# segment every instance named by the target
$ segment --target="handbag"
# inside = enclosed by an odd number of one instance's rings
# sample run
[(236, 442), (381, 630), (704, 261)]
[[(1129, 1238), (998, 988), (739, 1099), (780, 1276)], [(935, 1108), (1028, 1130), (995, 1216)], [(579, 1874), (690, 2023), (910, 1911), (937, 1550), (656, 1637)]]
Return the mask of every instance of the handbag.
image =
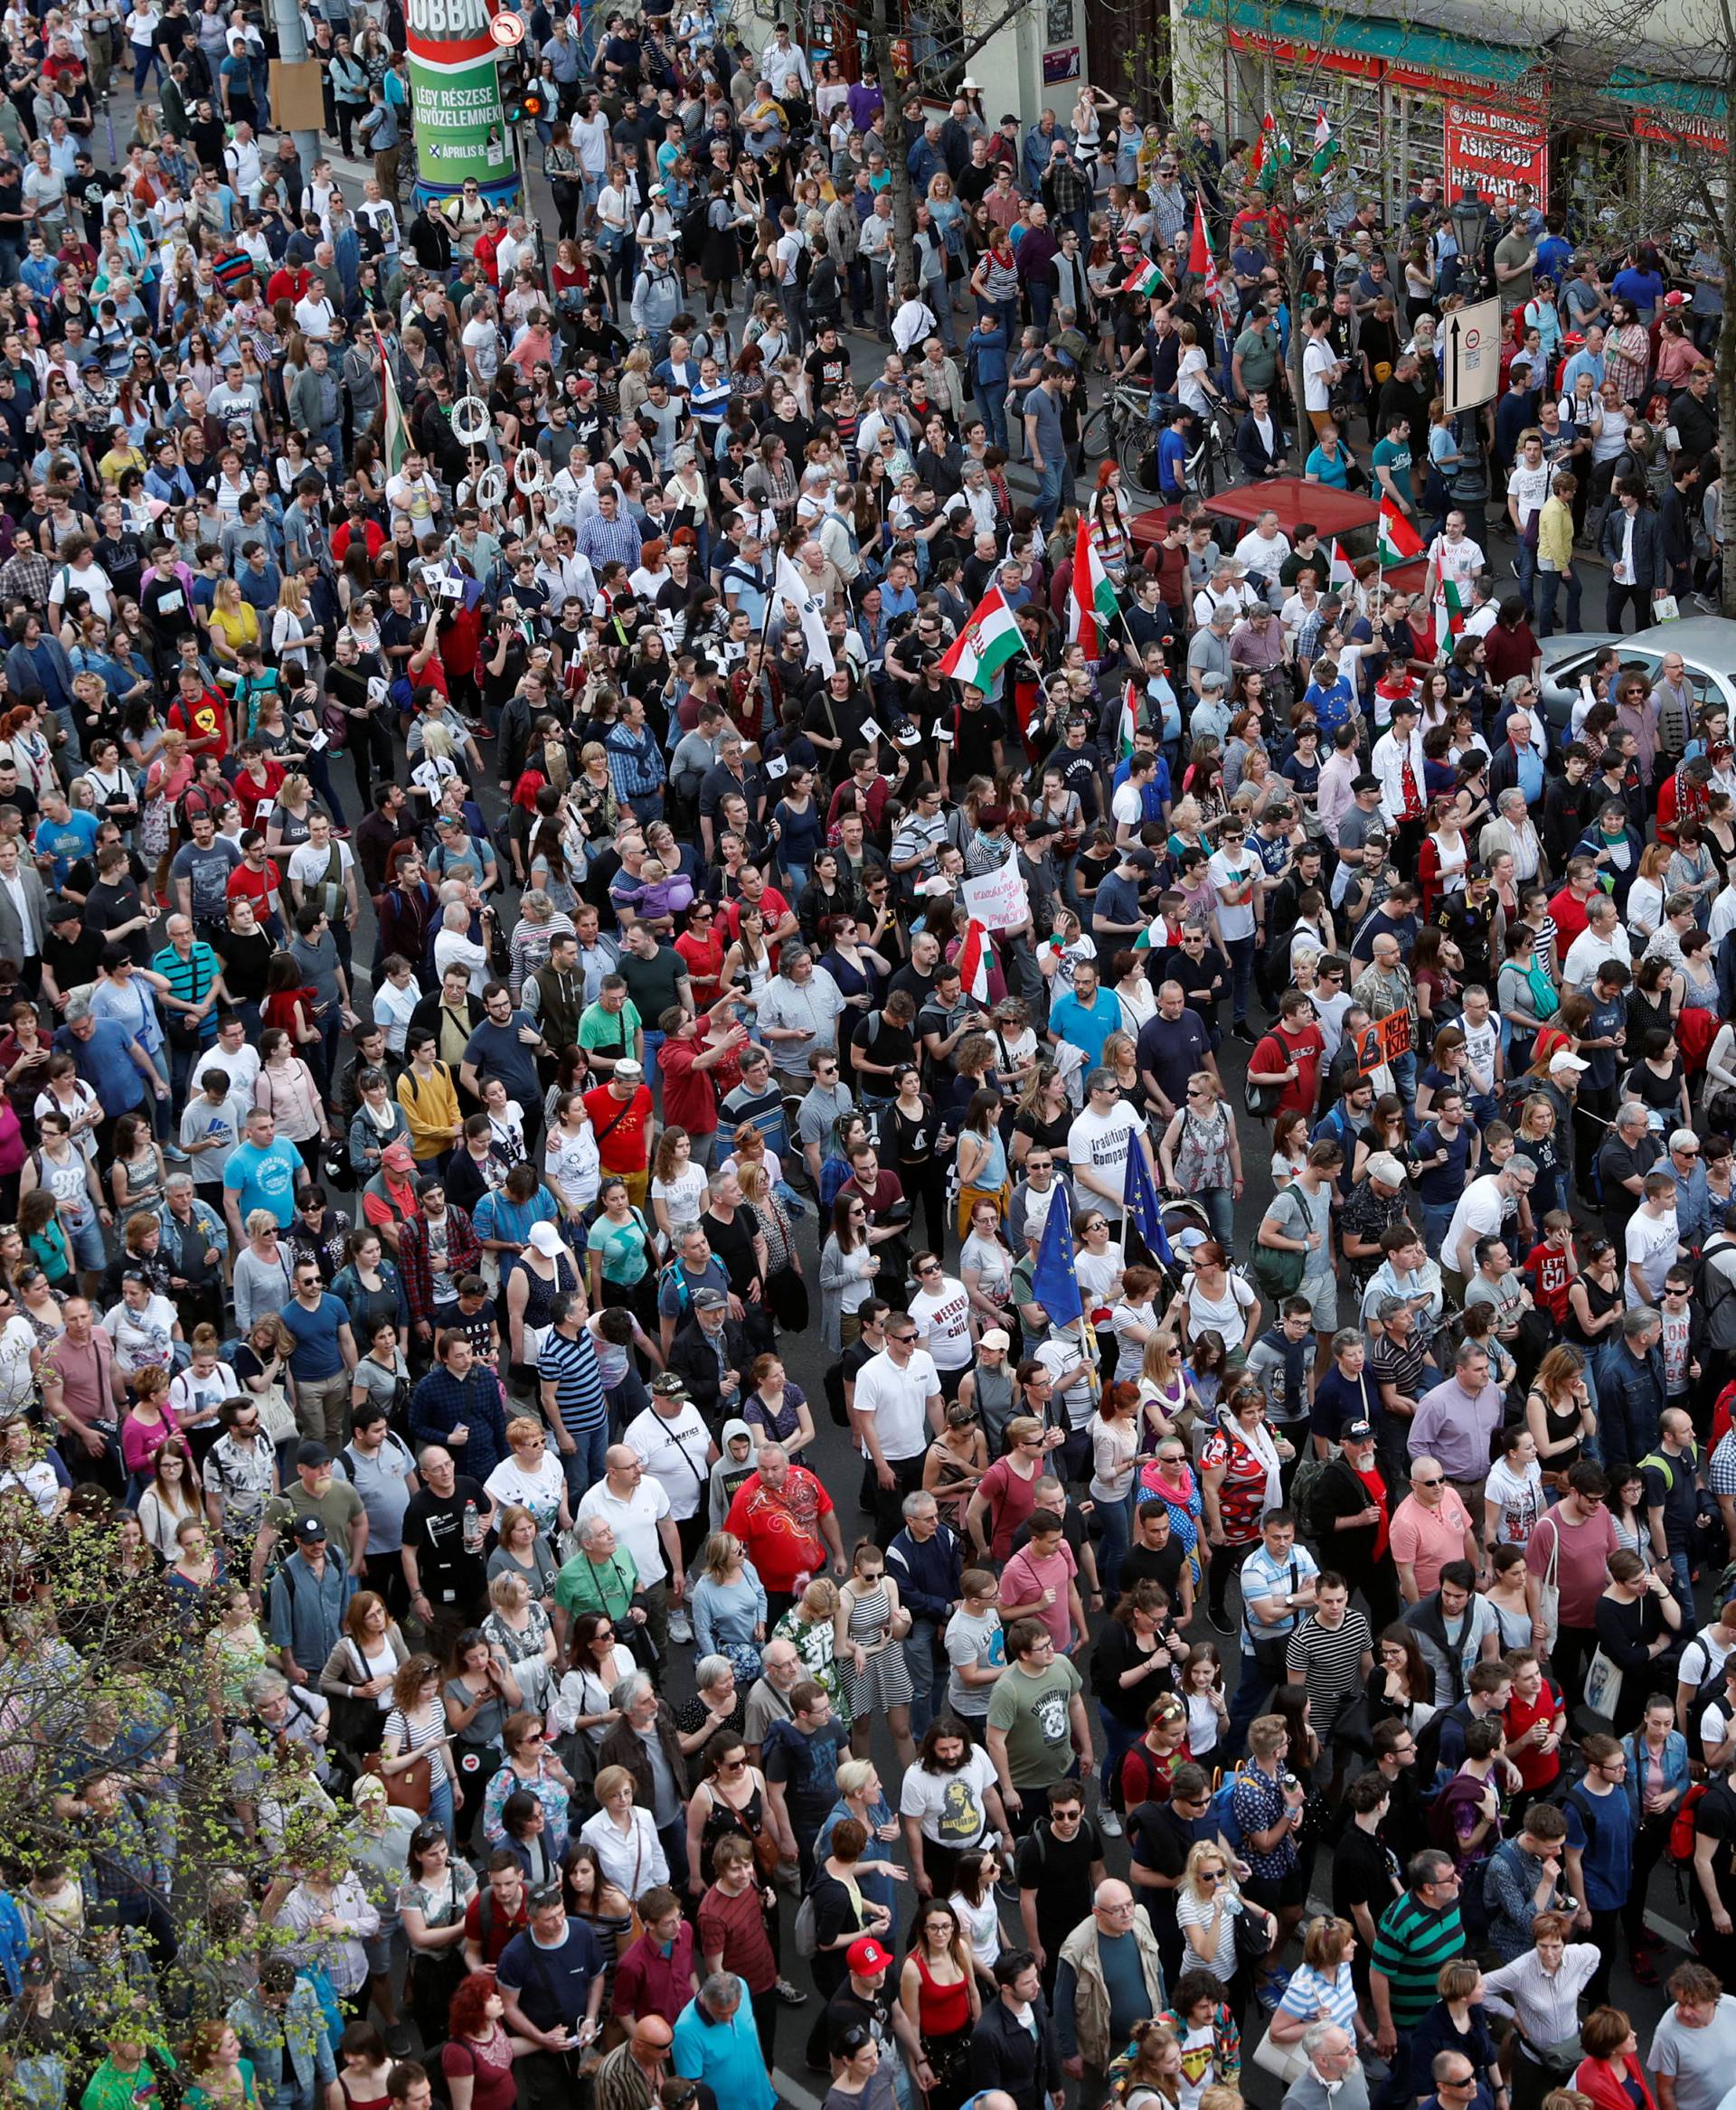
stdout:
[(1680, 614), (1679, 605), (1675, 596), (1668, 594), (1660, 594), (1654, 597), (1652, 607), (1654, 622), (1661, 622), (1677, 619)]
[(1275, 2042), (1269, 2030), (1253, 2051), (1253, 2064), (1288, 2086), (1302, 2077), (1307, 2068), (1307, 2062), (1299, 2042), (1288, 2045)]
[(1559, 1557), (1560, 1553), (1559, 1525), (1557, 1521), (1552, 1536), (1552, 1545), (1548, 1567), (1539, 1592), (1538, 1625), (1542, 1632), (1543, 1647), (1545, 1654), (1552, 1653), (1558, 1639), (1560, 1622)]
[(376, 1750), (363, 1757), (360, 1770), (381, 1779), (385, 1786), (389, 1806), (408, 1809), (420, 1815), (428, 1813), (431, 1797), (431, 1761), (426, 1757), (420, 1757), (410, 1766), (390, 1775), (384, 1773), (382, 1755)]
[(1260, 1907), (1252, 1905), (1243, 1897), (1240, 1901), (1242, 1908), (1233, 1917), (1233, 1937), (1235, 1952), (1239, 1961), (1257, 1963), (1266, 1958), (1273, 1945), (1277, 1931), (1275, 1920)]
[(1252, 1276), (1262, 1295), (1271, 1302), (1279, 1305), (1297, 1290), (1302, 1280), (1307, 1254), (1290, 1249), (1271, 1248), (1256, 1242), (1250, 1265)]
[(262, 1392), (254, 1395), (258, 1404), (261, 1431), (274, 1448), (296, 1437), (299, 1432), (296, 1417), (281, 1384), (274, 1384)]
[(1586, 1675), (1583, 1691), (1583, 1703), (1588, 1711), (1606, 1719), (1613, 1719), (1619, 1706), (1625, 1674), (1599, 1645), (1594, 1653)]

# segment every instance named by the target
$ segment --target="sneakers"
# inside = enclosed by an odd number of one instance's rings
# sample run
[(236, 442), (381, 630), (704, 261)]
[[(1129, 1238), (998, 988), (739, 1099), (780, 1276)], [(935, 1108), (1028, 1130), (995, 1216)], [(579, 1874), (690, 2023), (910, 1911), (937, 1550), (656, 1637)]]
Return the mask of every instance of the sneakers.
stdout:
[(1637, 1984), (1652, 1988), (1660, 1983), (1657, 1968), (1650, 1955), (1639, 1950), (1630, 1957), (1630, 1973)]
[(1260, 1036), (1245, 1020), (1236, 1021), (1231, 1029), (1233, 1036), (1250, 1045), (1257, 1045)]
[(777, 1997), (783, 2004), (792, 2007), (798, 2007), (807, 2003), (807, 1994), (786, 1979), (779, 1978), (773, 1988)]
[(1118, 1814), (1106, 1803), (1099, 1805), (1097, 1814), (1097, 1822), (1099, 1829), (1105, 1836), (1114, 1838), (1124, 1836), (1124, 1827)]
[(668, 1635), (670, 1640), (678, 1644), (689, 1644), (693, 1639), (693, 1631), (690, 1620), (684, 1612), (678, 1609), (671, 1611), (668, 1623)]
[(1208, 1623), (1215, 1633), (1226, 1637), (1233, 1637), (1235, 1629), (1226, 1612), (1212, 1608), (1208, 1603), (1207, 1613)]

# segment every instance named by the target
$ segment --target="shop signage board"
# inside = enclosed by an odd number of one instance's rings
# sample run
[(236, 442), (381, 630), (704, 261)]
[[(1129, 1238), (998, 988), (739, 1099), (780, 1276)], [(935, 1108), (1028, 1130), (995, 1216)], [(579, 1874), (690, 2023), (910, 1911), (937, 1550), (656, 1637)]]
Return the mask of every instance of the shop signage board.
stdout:
[(1498, 297), (1456, 310), (1443, 320), (1439, 329), (1442, 397), (1448, 418), (1494, 400), (1497, 391), (1500, 360), (1500, 304)]
[(1545, 121), (1541, 111), (1508, 109), (1449, 95), (1444, 100), (1446, 194), (1449, 202), (1465, 184), (1472, 183), (1485, 198), (1497, 203), (1514, 196), (1520, 185), (1529, 185), (1539, 209), (1546, 203), (1548, 148)]

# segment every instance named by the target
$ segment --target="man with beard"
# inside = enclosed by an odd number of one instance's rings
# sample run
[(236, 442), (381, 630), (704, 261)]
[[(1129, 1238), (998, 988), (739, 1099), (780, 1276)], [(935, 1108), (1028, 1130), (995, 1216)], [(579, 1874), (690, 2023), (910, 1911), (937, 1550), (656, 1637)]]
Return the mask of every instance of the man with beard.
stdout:
[(962, 1722), (944, 1714), (931, 1724), (920, 1742), (916, 1763), (904, 1775), (900, 1803), (914, 1887), (919, 1898), (948, 1896), (959, 1857), (969, 1850), (990, 1845), (996, 1833), (1003, 1854), (1012, 1850), (1011, 1832), (987, 1752), (971, 1741)]

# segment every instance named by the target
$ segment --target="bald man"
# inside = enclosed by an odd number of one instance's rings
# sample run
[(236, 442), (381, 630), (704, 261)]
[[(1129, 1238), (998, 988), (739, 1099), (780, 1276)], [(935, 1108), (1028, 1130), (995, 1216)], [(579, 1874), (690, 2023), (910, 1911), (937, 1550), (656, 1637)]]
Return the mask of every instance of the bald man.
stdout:
[[(1097, 1886), (1091, 1916), (1069, 1936), (1061, 1949), (1054, 2009), (1056, 2037), (1064, 2069), (1073, 2079), (1084, 2081), (1088, 2068), (1096, 2078), (1083, 2092), (1091, 2101), (1100, 2098), (1109, 2065), (1137, 2020), (1163, 2011), (1164, 1982), (1157, 1944), (1143, 1906), (1137, 1904), (1127, 1884), (1109, 1878)], [(1079, 2002), (1078, 1990), (1081, 1974), (1095, 1979), (1109, 1996), (1107, 2017), (1096, 2001)]]
[(651, 2110), (659, 2101), (662, 2084), (669, 2076), (669, 2058), (673, 2042), (673, 2026), (659, 2014), (642, 2014), (633, 2024), (629, 2037), (605, 2056), (594, 2077), (594, 2110)]
[(672, 1604), (679, 1605), (684, 1586), (681, 1549), (667, 1494), (656, 1478), (646, 1474), (639, 1455), (629, 1445), (615, 1444), (605, 1452), (605, 1477), (589, 1487), (577, 1507), (575, 1525), (596, 1516), (610, 1522), (618, 1543), (630, 1552), (637, 1568), (646, 1615), (646, 1627), (661, 1655), (665, 1654), (670, 1637), (683, 1643), (691, 1639), (691, 1628), (684, 1616), (672, 1615)]

